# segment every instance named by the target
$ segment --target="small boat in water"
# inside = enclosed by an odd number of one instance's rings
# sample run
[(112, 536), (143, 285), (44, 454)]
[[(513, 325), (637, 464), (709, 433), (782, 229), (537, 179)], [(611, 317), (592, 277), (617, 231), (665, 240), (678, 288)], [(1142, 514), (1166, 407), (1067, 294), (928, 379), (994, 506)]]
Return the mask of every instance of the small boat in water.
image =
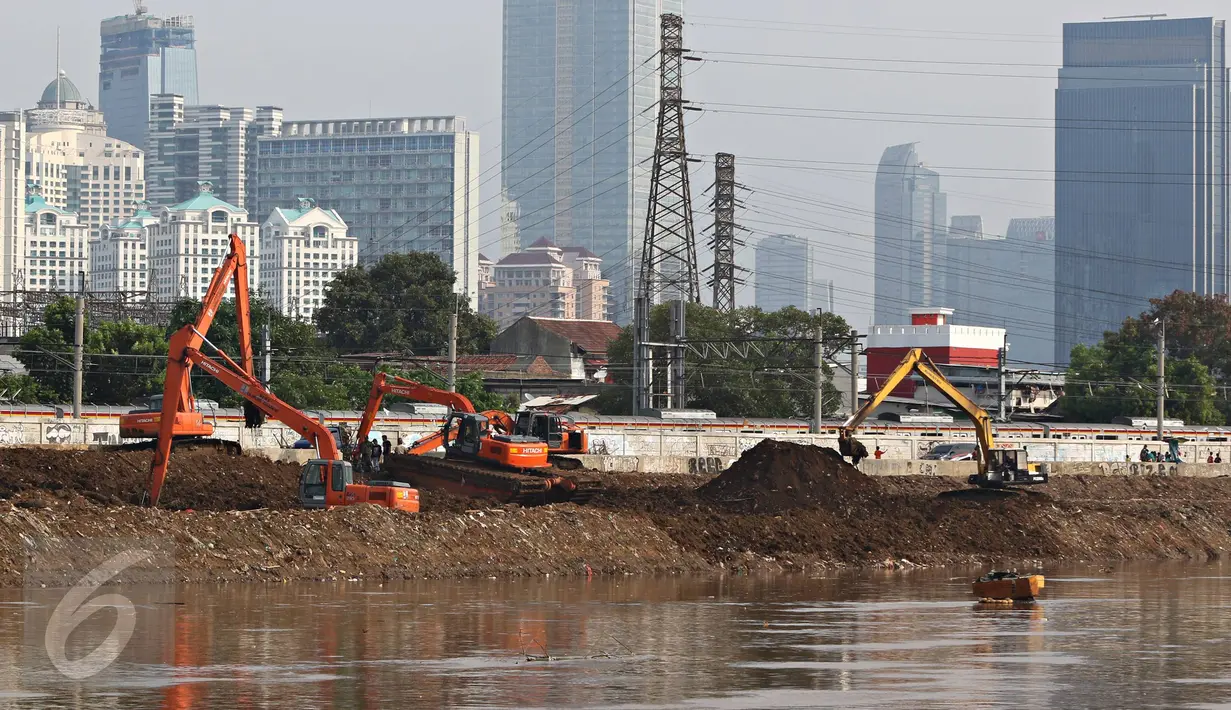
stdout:
[(991, 601), (1029, 601), (1034, 599), (1045, 586), (1045, 581), (1043, 575), (1036, 574), (1030, 575), (1019, 575), (1015, 572), (993, 571), (975, 580), (973, 584), (973, 593), (982, 600)]

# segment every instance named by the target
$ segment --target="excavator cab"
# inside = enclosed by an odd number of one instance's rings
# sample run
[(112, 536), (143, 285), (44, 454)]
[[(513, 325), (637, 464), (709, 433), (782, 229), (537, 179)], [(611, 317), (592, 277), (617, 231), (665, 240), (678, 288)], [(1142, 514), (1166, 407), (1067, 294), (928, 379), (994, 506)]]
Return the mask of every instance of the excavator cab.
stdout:
[(347, 486), (353, 483), (353, 469), (350, 463), (345, 461), (333, 461), (321, 459), (314, 459), (307, 462), (301, 470), (299, 486), (299, 501), (306, 508), (326, 508), (331, 491), (342, 493)]
[(1048, 480), (1047, 474), (1039, 470), (1037, 465), (1033, 467), (1029, 464), (1026, 449), (990, 449), (988, 453), (986, 472), (982, 474), (973, 474), (968, 478), (968, 483), (988, 487), (1002, 487), (1006, 485), (1044, 483)]
[(444, 425), (443, 435), (446, 457), (481, 461), (520, 470), (548, 467), (547, 450), (542, 441), (529, 437), (512, 434), (499, 434), (492, 432), (489, 418), (477, 413), (453, 411)]
[(549, 449), (561, 449), (564, 444), (564, 433), (560, 415), (539, 412), (523, 411), (518, 413), (514, 433), (520, 436), (526, 436), (542, 442), (546, 442)]

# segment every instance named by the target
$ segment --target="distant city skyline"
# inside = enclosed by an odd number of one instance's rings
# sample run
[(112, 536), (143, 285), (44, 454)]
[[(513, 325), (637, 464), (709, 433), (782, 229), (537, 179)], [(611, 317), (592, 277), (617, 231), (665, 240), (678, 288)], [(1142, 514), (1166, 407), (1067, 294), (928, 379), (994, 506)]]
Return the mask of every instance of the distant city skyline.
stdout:
[[(1037, 0), (1029, 13), (974, 0), (949, 0), (942, 8), (881, 0), (835, 4), (766, 1), (755, 13), (738, 0), (693, 1), (684, 8), (688, 46), (706, 61), (687, 64), (686, 93), (704, 111), (689, 115), (689, 148), (704, 161), (716, 151), (740, 156), (739, 182), (754, 191), (743, 195), (736, 220), (759, 233), (794, 231), (814, 244), (818, 261), (845, 264), (834, 272), (837, 311), (860, 328), (873, 322), (874, 173), (884, 146), (916, 141), (931, 167), (942, 174), (951, 214), (980, 214), (989, 232), (1002, 233), (1013, 216), (1053, 214), (1055, 71), (1062, 62), (1062, 24), (1124, 14), (1122, 2)], [(414, 6), (382, 0), (354, 0), (345, 14), (314, 0), (304, 0), (292, 14), (278, 4), (215, 0), (206, 7), (172, 0), (151, 0), (151, 15), (195, 14), (200, 103), (236, 106), (280, 105), (290, 120), (325, 116), (462, 115), (483, 136), (478, 249), (496, 253), (500, 235), (500, 179), (502, 0), (471, 0), (463, 14), (444, 6)], [(89, 78), (98, 70), (100, 19), (131, 12), (131, 4), (117, 0), (51, 0), (6, 8), (10, 25), (29, 29), (8, 37), (11, 52), (47, 70), (0, 73), (0, 108), (27, 108), (56, 68), (55, 29), (46, 18), (60, 17), (61, 66), (84, 81), (87, 98), (99, 104)], [(1222, 0), (1191, 0), (1149, 8), (1174, 15), (1226, 16)], [(848, 58), (827, 63), (717, 54), (732, 51)], [(697, 165), (696, 202), (703, 210), (711, 165)], [(327, 43), (308, 49), (302, 38), (316, 34), (323, 16), (331, 17)], [(417, 71), (414, 92), (389, 90), (403, 84), (407, 64), (432, 70)], [(808, 108), (804, 111), (739, 108), (725, 104)], [(753, 303), (753, 287), (736, 294), (739, 306)], [(737, 254), (740, 265), (752, 267), (752, 248)], [(816, 86), (820, 93), (799, 93), (799, 86)], [(888, 60), (911, 61), (910, 72)], [(452, 57), (446, 71), (434, 58)], [(711, 258), (702, 248), (701, 267)]]

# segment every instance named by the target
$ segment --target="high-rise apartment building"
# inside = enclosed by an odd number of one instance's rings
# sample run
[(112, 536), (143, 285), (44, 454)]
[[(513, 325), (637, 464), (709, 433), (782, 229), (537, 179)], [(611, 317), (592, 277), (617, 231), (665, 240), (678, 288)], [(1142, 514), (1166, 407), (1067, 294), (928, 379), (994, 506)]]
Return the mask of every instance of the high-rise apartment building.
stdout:
[(21, 276), (25, 261), (25, 237), (24, 232), (26, 179), (25, 175), (26, 149), (25, 119), (21, 112), (0, 112), (0, 290), (12, 291), (20, 287)]
[(908, 323), (911, 309), (945, 306), (946, 290), (944, 279), (947, 224), (947, 197), (940, 189), (940, 174), (922, 166), (913, 143), (887, 147), (878, 166), (875, 185), (874, 263), (875, 324)]
[[(173, 301), (186, 298), (196, 300), (203, 298), (214, 273), (229, 250), (229, 234), (237, 234), (245, 244), (248, 265), (250, 288), (255, 291), (260, 284), (261, 256), (257, 223), (250, 221), (247, 212), (216, 198), (209, 183), (201, 183), (197, 196), (183, 203), (159, 209), (158, 222), (147, 226), (150, 276), (148, 280), (151, 297), (159, 301)], [(228, 285), (228, 297), (234, 297), (233, 285)]]
[(189, 16), (160, 18), (150, 15), (139, 7), (135, 14), (109, 18), (101, 22), (101, 49), (99, 79), (99, 105), (105, 117), (109, 135), (140, 148), (145, 148), (152, 95), (173, 93), (184, 96), (187, 105), (199, 104), (194, 20)]
[(506, 255), (494, 264), (484, 257), (481, 266), (479, 312), (492, 318), (502, 330), (524, 316), (530, 316), (572, 320), (608, 320), (607, 299), (609, 283), (602, 275), (600, 258), (582, 247), (560, 247), (544, 237), (522, 251)]
[(650, 163), (656, 136), (657, 66), (661, 14), (683, 14), (683, 0), (503, 0), (502, 185), (521, 210), (518, 225), (523, 245), (544, 238), (564, 246), (583, 246), (603, 258), (607, 277), (611, 280), (616, 318), (622, 323), (632, 317), (631, 299), (649, 195)]
[(502, 255), (507, 255), (521, 251), (521, 243), (518, 231), (518, 221), (520, 217), (520, 210), (517, 202), (509, 199), (506, 191), (502, 191), (501, 200), (501, 231), (500, 246)]
[(285, 315), (310, 321), (314, 312), (322, 305), (326, 289), (338, 272), (356, 264), (358, 259), (358, 239), (348, 235), (347, 224), (336, 211), (321, 209), (312, 198), (301, 198), (297, 208), (275, 208), (261, 227), (262, 266), (259, 283), (261, 295)]
[(139, 203), (135, 213), (129, 219), (107, 226), (98, 237), (91, 238), (89, 252), (89, 278), (90, 290), (98, 292), (131, 292), (136, 303), (144, 300), (148, 282), (149, 228), (160, 220), (151, 213), (149, 203)]
[(1056, 95), (1055, 192), (1056, 226), (1055, 361), (1067, 364), (1073, 345), (1100, 341), (1103, 332), (1149, 308), (1149, 299), (1180, 290), (1209, 294), (1228, 293), (1228, 82), (1225, 22), (1211, 17), (1070, 23), (1064, 25), (1063, 58)]
[(25, 180), (39, 184), (42, 198), (51, 206), (77, 214), (80, 222), (89, 228), (91, 236), (99, 236), (110, 222), (133, 215), (137, 204), (145, 200), (145, 167), (143, 151), (128, 143), (106, 135), (102, 114), (94, 109), (62, 71), (45, 89), (35, 109), (26, 112)]
[(276, 137), (281, 133), (282, 109), (277, 107), (233, 108), (218, 106), (186, 106), (184, 97), (176, 94), (159, 94), (151, 97), (149, 138), (146, 153), (149, 200), (158, 205), (171, 205), (191, 199), (202, 180), (213, 184), (217, 198), (243, 209), (254, 207), (249, 191), (255, 184), (256, 139), (262, 136)]
[(88, 265), (89, 227), (79, 222), (77, 214), (50, 205), (42, 196), (40, 186), (35, 182), (27, 186), (25, 213), (25, 257), (23, 288), (29, 291), (56, 291), (65, 292), (82, 290), (85, 286), (86, 270)]
[(359, 239), (361, 262), (370, 263), (389, 253), (433, 252), (455, 270), (455, 292), (466, 295), (477, 309), (479, 236), (479, 134), (467, 130), (464, 117), (446, 116), (286, 122), (279, 137), (263, 136), (258, 139), (257, 214), (268, 214), (276, 207), (295, 208), (300, 197), (313, 196), (322, 208), (335, 210), (346, 220), (351, 235)]
[(829, 290), (813, 279), (813, 250), (807, 240), (793, 235), (778, 234), (764, 237), (757, 243), (754, 253), (755, 305), (763, 311), (773, 312), (791, 305), (806, 312), (821, 305), (815, 302), (816, 289)]

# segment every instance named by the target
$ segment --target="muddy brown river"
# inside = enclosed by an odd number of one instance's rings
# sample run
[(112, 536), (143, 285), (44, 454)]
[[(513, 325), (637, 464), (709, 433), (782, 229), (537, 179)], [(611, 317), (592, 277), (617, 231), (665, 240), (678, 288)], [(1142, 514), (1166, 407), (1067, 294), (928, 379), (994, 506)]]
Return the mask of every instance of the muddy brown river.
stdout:
[[(1048, 568), (1043, 600), (1029, 608), (987, 608), (974, 605), (968, 582), (976, 570), (838, 573), (823, 577), (544, 579), (257, 585), (113, 588), (134, 604), (136, 627), (116, 660), (88, 679), (73, 680), (50, 661), (48, 629), (53, 592), (0, 590), (0, 708), (504, 708), (576, 707), (591, 708), (1231, 708), (1231, 565), (1167, 565)], [(95, 649), (117, 624), (118, 612), (103, 609), (67, 636), (65, 658), (76, 660)]]

